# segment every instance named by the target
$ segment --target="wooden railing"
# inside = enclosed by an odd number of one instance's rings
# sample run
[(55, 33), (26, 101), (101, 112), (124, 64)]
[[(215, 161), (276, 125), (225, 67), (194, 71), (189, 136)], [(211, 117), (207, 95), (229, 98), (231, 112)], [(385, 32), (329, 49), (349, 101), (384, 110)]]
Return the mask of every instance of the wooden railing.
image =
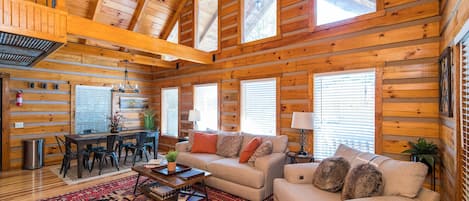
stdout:
[(0, 9), (1, 13), (0, 18), (0, 31), (33, 37), (57, 42), (64, 43), (66, 42), (67, 30), (67, 13), (59, 9), (44, 6), (30, 1), (18, 0), (0, 0)]

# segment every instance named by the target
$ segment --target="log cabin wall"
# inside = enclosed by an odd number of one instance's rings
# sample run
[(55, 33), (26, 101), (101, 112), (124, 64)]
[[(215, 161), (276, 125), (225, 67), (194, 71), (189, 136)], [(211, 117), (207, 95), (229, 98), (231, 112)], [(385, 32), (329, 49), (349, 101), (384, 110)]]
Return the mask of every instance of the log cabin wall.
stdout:
[[(197, 84), (212, 83), (219, 83), (220, 109), (220, 130), (237, 132), (240, 128), (240, 80), (271, 77), (276, 77), (279, 81), (280, 114), (277, 123), (280, 127), (279, 134), (289, 136), (290, 150), (296, 150), (300, 147), (298, 131), (290, 128), (292, 111), (313, 111), (312, 78), (314, 73), (338, 71), (363, 68), (377, 68), (377, 152), (397, 159), (410, 160), (400, 152), (408, 148), (408, 141), (416, 141), (420, 136), (439, 144), (438, 77), (438, 62), (440, 34), (439, 0), (384, 0), (385, 12), (381, 15), (365, 20), (314, 32), (308, 27), (310, 5), (307, 0), (280, 0), (280, 38), (260, 43), (248, 44), (240, 44), (240, 9), (239, 0), (220, 0), (221, 38), (221, 49), (216, 55), (216, 62), (212, 65), (200, 65), (183, 62), (178, 70), (165, 70), (155, 73), (156, 108), (160, 109), (160, 90), (165, 87), (180, 87), (180, 136), (186, 136), (193, 124), (187, 120), (188, 111), (193, 107), (193, 86)], [(181, 33), (180, 41), (186, 45), (192, 45), (193, 2), (189, 1), (180, 17)], [(174, 138), (163, 138), (167, 148), (173, 148)], [(308, 149), (312, 151), (312, 138), (310, 134)]]
[[(17, 169), (22, 167), (22, 140), (33, 138), (45, 138), (45, 165), (60, 163), (63, 155), (59, 152), (54, 136), (68, 135), (73, 132), (73, 121), (71, 117), (73, 97), (71, 93), (72, 88), (77, 84), (97, 86), (109, 86), (123, 83), (124, 72), (125, 66), (120, 62), (122, 58), (114, 56), (107, 51), (100, 52), (104, 57), (94, 54), (87, 54), (86, 49), (79, 53), (70, 50), (70, 48), (64, 47), (31, 68), (27, 67), (0, 66), (0, 72), (10, 74), (10, 106), (9, 165), (11, 169)], [(132, 84), (138, 84), (141, 91), (139, 95), (150, 98), (152, 104), (152, 73), (153, 67), (140, 65), (128, 65), (129, 79)], [(123, 113), (127, 119), (124, 127), (131, 129), (139, 129), (143, 127), (142, 116), (134, 113)], [(16, 90), (24, 90), (24, 104), (20, 107), (15, 105)], [(14, 122), (24, 122), (24, 128), (14, 128)], [(47, 89), (40, 88), (39, 83), (47, 83)], [(27, 87), (30, 82), (35, 82), (35, 88)], [(53, 89), (53, 84), (58, 84), (59, 90)]]
[(469, 5), (462, 0), (446, 0), (441, 3), (440, 7), (442, 19), (440, 24), (441, 28), (441, 33), (440, 54), (448, 47), (452, 47), (452, 70), (454, 78), (452, 86), (454, 104), (453, 111), (453, 116), (449, 117), (442, 115), (440, 117), (440, 131), (441, 147), (440, 147), (442, 162), (441, 170), (442, 200), (462, 200), (459, 196), (461, 186), (458, 182), (458, 177), (460, 174), (460, 169), (458, 169), (458, 146), (460, 143), (460, 122), (459, 103), (461, 91), (460, 90), (460, 57), (459, 48), (453, 41), (457, 34), (461, 32), (462, 28), (469, 17)]

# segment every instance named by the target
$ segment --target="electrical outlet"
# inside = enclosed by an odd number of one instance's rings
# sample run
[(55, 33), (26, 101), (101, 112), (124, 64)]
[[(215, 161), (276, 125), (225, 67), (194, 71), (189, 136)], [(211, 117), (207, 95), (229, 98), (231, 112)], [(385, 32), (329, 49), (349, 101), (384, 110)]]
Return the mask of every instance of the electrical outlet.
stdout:
[(14, 124), (15, 128), (24, 128), (24, 123), (22, 122), (15, 122), (15, 126)]

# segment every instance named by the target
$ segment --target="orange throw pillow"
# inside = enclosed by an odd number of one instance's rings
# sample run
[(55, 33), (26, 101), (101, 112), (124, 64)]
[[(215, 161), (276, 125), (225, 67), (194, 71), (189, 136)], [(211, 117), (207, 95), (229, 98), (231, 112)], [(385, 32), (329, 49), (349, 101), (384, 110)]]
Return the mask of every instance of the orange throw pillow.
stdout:
[(262, 139), (259, 137), (255, 137), (250, 141), (242, 151), (240, 155), (239, 162), (240, 163), (247, 163), (249, 159), (254, 153), (258, 147), (262, 143)]
[(198, 133), (194, 133), (194, 138), (191, 153), (207, 153), (216, 154), (217, 148), (217, 135), (212, 134)]

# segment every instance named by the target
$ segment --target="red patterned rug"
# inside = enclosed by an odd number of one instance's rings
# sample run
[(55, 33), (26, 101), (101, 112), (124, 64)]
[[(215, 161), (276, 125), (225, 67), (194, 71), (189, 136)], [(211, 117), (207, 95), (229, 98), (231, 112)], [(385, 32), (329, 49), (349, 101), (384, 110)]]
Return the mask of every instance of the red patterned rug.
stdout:
[[(138, 195), (137, 197), (133, 195), (133, 188), (135, 184), (137, 176), (134, 175), (98, 185), (78, 191), (65, 194), (51, 198), (46, 199), (43, 201), (71, 201), (69, 200), (78, 201), (103, 201), (118, 200), (139, 201), (150, 200), (144, 195)], [(238, 197), (213, 188), (207, 187), (208, 195), (210, 201), (244, 201), (246, 200)], [(141, 178), (140, 181), (144, 181), (146, 180)]]

